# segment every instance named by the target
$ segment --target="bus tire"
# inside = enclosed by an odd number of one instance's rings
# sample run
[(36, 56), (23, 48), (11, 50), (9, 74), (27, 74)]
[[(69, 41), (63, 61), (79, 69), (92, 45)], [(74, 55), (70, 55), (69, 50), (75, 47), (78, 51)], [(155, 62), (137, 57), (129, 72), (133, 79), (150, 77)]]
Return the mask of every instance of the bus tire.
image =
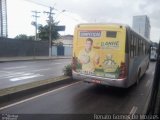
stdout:
[(139, 69), (137, 77), (136, 84), (137, 86), (139, 84), (140, 78), (141, 69)]
[(147, 68), (146, 70), (150, 69), (149, 68), (149, 63), (148, 61)]

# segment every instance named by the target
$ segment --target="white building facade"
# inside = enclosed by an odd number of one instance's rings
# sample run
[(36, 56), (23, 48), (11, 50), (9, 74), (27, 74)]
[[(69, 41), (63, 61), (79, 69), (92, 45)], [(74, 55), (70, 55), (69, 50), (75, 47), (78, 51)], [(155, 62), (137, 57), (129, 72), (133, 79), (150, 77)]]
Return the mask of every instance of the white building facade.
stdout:
[(151, 29), (149, 17), (145, 15), (140, 15), (142, 16), (133, 16), (133, 21), (132, 26), (133, 30), (134, 30), (138, 33), (147, 38), (150, 39), (150, 29)]

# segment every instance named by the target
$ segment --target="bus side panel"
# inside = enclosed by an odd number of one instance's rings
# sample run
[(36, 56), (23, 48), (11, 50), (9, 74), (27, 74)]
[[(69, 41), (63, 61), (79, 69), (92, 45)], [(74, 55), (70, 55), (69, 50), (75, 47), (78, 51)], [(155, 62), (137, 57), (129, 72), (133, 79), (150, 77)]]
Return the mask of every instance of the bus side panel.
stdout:
[[(128, 43), (129, 43), (128, 46), (129, 46), (128, 51), (129, 55), (128, 53), (129, 66), (128, 69), (129, 67), (129, 72), (128, 76), (129, 82), (129, 86), (135, 83), (146, 71), (149, 64), (149, 56), (148, 52), (145, 52), (148, 51), (148, 46), (147, 48), (148, 43), (144, 44), (146, 42), (145, 40), (135, 34), (135, 33), (133, 34), (133, 31), (129, 31), (132, 32), (132, 35), (131, 33), (127, 35), (129, 36)], [(131, 39), (135, 40), (136, 37), (137, 41), (136, 46), (133, 47), (138, 47), (134, 52), (136, 51), (137, 52), (133, 54), (132, 52), (131, 54), (131, 48), (132, 50), (131, 45), (132, 47), (131, 43), (132, 41)], [(143, 46), (141, 46), (142, 44), (141, 45), (140, 41), (143, 41)], [(135, 38), (134, 39), (130, 36), (135, 35)], [(145, 49), (144, 51), (144, 46), (145, 44)]]
[(138, 75), (138, 70), (140, 67), (141, 62), (141, 58), (139, 57), (135, 57), (134, 59), (130, 59), (130, 63), (128, 64), (130, 64), (129, 71), (129, 75), (130, 85), (134, 84), (138, 78), (137, 79)]
[[(139, 57), (134, 57), (134, 59), (131, 59), (130, 62), (129, 76), (130, 82), (131, 85), (135, 83), (138, 78), (139, 77), (139, 78), (143, 76), (142, 75), (146, 72), (149, 61), (149, 60), (148, 56), (137, 56)], [(139, 74), (141, 75), (138, 76), (138, 74)], [(137, 72), (141, 72), (139, 73)]]

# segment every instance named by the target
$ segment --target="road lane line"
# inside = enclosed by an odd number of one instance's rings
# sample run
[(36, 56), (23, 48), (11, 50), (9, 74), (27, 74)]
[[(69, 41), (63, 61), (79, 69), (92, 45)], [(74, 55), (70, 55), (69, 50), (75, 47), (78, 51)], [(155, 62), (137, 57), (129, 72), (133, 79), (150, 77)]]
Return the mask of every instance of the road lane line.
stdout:
[(5, 73), (12, 73), (14, 72), (6, 71), (0, 71), (0, 72)]
[(5, 75), (0, 75), (0, 78), (5, 78), (9, 76), (13, 76), (25, 74), (25, 72), (12, 72), (8, 73), (3, 74)]
[(28, 66), (20, 66), (18, 67), (13, 67), (3, 68), (6, 70), (15, 69), (26, 68)]
[[(33, 69), (27, 70), (23, 70), (23, 73), (29, 71), (30, 72), (34, 72), (41, 71), (50, 70), (52, 68), (47, 68), (45, 69)], [(1, 72), (3, 72), (5, 74), (13, 74), (18, 73), (18, 71), (14, 72), (4, 71), (0, 71)], [(19, 73), (20, 73), (20, 72), (19, 71)]]
[(146, 87), (148, 87), (151, 81), (149, 79), (146, 84)]
[(30, 72), (36, 72), (41, 71), (50, 70), (52, 68), (48, 68), (46, 69), (42, 69), (34, 70), (30, 70)]
[(10, 78), (23, 76), (32, 75), (35, 73), (28, 73), (16, 74), (17, 73), (14, 74), (1, 77), (0, 78)]
[(31, 75), (19, 77), (15, 78), (11, 78), (10, 81), (12, 81), (12, 82), (24, 80), (37, 77), (43, 76), (44, 75), (36, 74), (35, 75)]
[(130, 115), (134, 115), (136, 112), (138, 108), (139, 107), (133, 106), (130, 112)]
[(70, 63), (72, 62), (63, 62), (59, 63), (52, 63), (52, 65), (61, 64)]
[(52, 65), (59, 64), (63, 64), (61, 63), (52, 63)]
[(152, 75), (154, 75), (154, 71), (153, 70)]
[(16, 76), (20, 75), (18, 76), (22, 75), (21, 76), (26, 73), (29, 72), (34, 72), (32, 73), (36, 72), (45, 71), (52, 69), (50, 68), (46, 68), (48, 69), (40, 69), (36, 70), (38, 69), (33, 70), (29, 70), (22, 72), (11, 72), (3, 71), (4, 73), (2, 76), (0, 73), (0, 79), (5, 78), (10, 78), (10, 76)]
[(83, 81), (78, 81), (78, 82), (67, 85), (53, 90), (51, 91), (49, 91), (47, 92), (33, 97), (23, 100), (20, 101), (6, 106), (0, 108), (0, 111), (4, 109), (6, 109), (10, 107), (12, 107), (19, 104), (32, 100), (40, 97), (51, 93), (57, 91), (64, 89), (77, 84), (82, 82)]

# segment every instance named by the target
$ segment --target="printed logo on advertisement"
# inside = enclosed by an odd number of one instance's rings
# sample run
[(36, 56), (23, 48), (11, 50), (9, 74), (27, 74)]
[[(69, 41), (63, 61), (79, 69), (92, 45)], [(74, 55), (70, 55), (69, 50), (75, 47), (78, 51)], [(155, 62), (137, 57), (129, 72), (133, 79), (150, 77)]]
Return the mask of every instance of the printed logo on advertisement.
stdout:
[(101, 48), (104, 49), (119, 49), (120, 45), (119, 46), (119, 42), (120, 41), (117, 40), (113, 41), (101, 42)]
[(80, 37), (97, 37), (95, 38), (100, 37), (101, 37), (101, 31), (80, 31)]

